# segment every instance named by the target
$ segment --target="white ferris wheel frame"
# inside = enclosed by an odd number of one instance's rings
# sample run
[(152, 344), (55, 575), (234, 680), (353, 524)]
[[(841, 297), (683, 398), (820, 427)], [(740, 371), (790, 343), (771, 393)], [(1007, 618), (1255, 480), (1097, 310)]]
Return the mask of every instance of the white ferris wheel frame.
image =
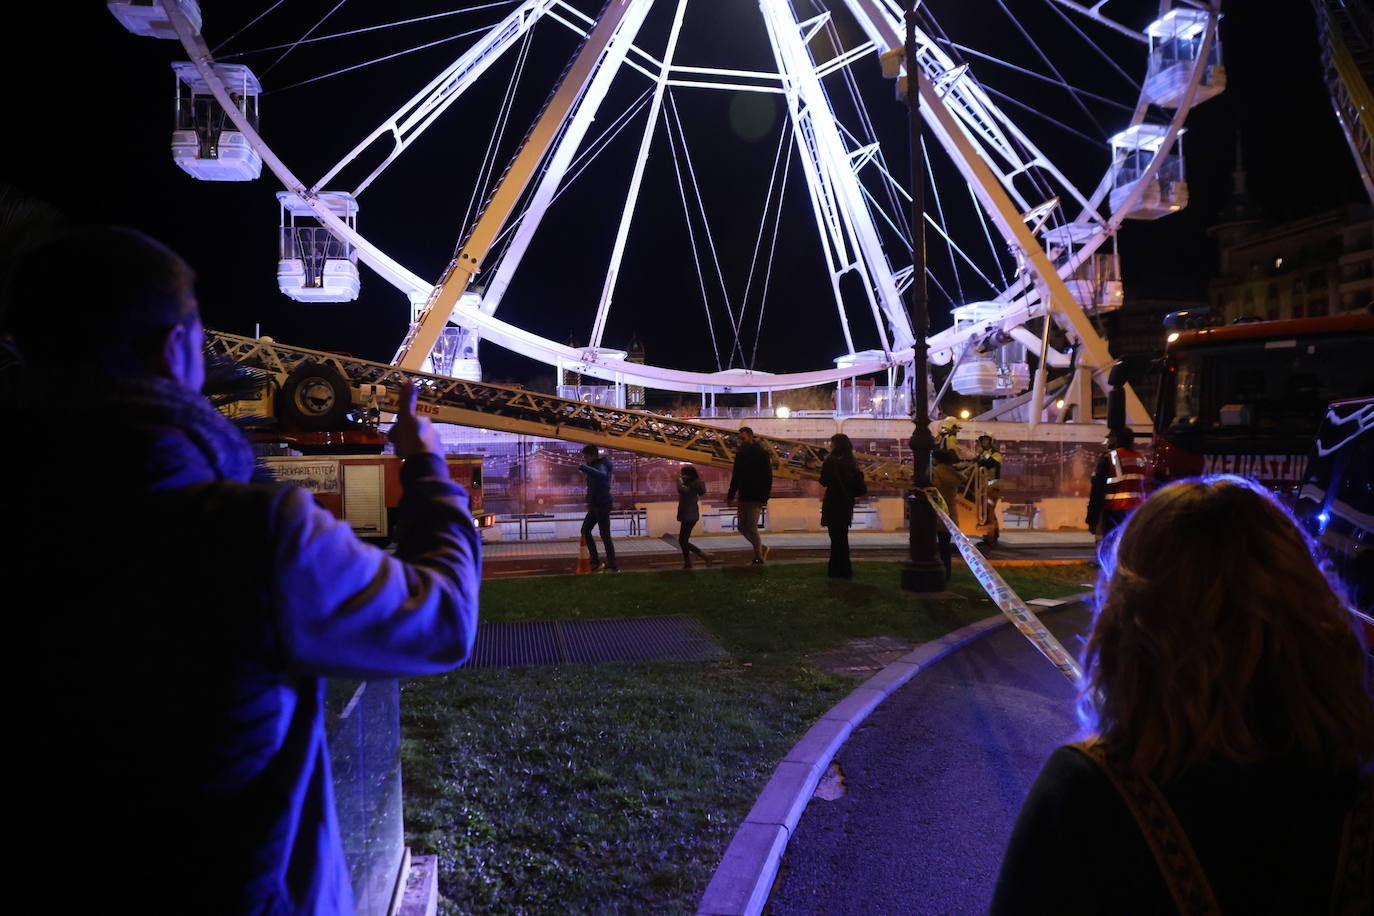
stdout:
[[(159, 0), (201, 77), (234, 124), (286, 189), (296, 195), (331, 233), (355, 247), (361, 260), (393, 286), (427, 305), (397, 355), (396, 364), (418, 368), (449, 321), (478, 329), (484, 339), (543, 362), (615, 382), (679, 391), (756, 393), (810, 386), (909, 366), (914, 342), (902, 297), (912, 270), (891, 271), (856, 176), (872, 151), (846, 151), (819, 78), (871, 51), (884, 54), (903, 48), (903, 9), (893, 0), (842, 0), (869, 40), (818, 66), (806, 46), (830, 14), (798, 23), (785, 0), (758, 0), (779, 70), (768, 72), (675, 66), (672, 59), (686, 0), (680, 0), (663, 61), (632, 43), (653, 0), (613, 0), (595, 22), (563, 0), (525, 0), (311, 187), (287, 167), (233, 102), (204, 39), (174, 0)], [(853, 269), (862, 276), (883, 348), (854, 355), (845, 308), (839, 309), (851, 359), (839, 368), (776, 375), (748, 369), (700, 372), (631, 363), (599, 346), (655, 120), (667, 86), (771, 91), (785, 96), (837, 298), (839, 277)], [(478, 309), (459, 302), (524, 186), (515, 189), (483, 241), (475, 230), (438, 285), (426, 282), (339, 218), (319, 199), (319, 189), (368, 146), (390, 132), (395, 147), (353, 193), (364, 189), (489, 66), (545, 15), (600, 45), (581, 73), (568, 73), (566, 111), (547, 137), (544, 172)], [(1099, 382), (1112, 357), (1064, 282), (1118, 230), (1172, 151), (1196, 98), (1220, 16), (1220, 0), (1181, 0), (1209, 17), (1183, 96), (1147, 167), (1113, 214), (1100, 211), (1113, 175), (1110, 166), (1091, 196), (1081, 195), (969, 75), (920, 30), (917, 34), (920, 102), (929, 127), (1005, 240), (1019, 249), (1030, 268), (997, 297), (1006, 306), (994, 323), (1043, 352), (1023, 324), (1049, 314), (1080, 343), (1079, 361)], [(492, 314), (614, 76), (623, 64), (654, 80), (652, 105), (618, 233), (589, 348), (557, 344)], [(1037, 204), (1020, 193), (1014, 179), (1035, 166), (1053, 176), (1081, 208), (1078, 218), (1095, 229), (1057, 269), (1028, 222), (1060, 204), (1058, 197)], [(989, 329), (987, 323), (940, 332), (927, 338), (932, 362), (946, 363)], [(1052, 1), (1146, 43), (1145, 35), (1073, 0)], [(1144, 406), (1131, 393), (1127, 406), (1129, 422), (1146, 421)], [(1142, 123), (1148, 106), (1142, 95), (1132, 115), (1131, 126)]]

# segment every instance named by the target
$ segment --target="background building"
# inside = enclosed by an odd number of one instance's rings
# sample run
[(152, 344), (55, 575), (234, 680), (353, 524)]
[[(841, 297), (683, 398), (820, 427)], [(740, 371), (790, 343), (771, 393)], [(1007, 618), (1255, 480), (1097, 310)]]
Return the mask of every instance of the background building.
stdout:
[(1208, 299), (1214, 314), (1228, 323), (1240, 318), (1269, 320), (1330, 315), (1365, 310), (1374, 300), (1374, 210), (1365, 205), (1348, 205), (1280, 225), (1249, 218), (1244, 212), (1228, 214), (1241, 217), (1217, 224), (1209, 232), (1218, 240), (1218, 271), (1209, 284)]

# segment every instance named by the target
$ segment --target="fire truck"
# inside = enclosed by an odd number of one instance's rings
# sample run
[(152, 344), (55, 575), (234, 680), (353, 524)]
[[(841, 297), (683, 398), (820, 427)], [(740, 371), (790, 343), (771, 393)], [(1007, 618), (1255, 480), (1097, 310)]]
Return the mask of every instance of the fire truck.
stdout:
[[(332, 367), (322, 364), (305, 364), (281, 378), (266, 373), (255, 378), (252, 390), (218, 405), (223, 413), (242, 424), (258, 455), (258, 465), (273, 478), (311, 491), (320, 505), (349, 523), (360, 538), (386, 542), (392, 538), (401, 494), (400, 458), (384, 452), (388, 442), (378, 426), (381, 411), (374, 405), (358, 408), (347, 381)], [(484, 510), (482, 456), (451, 453), (445, 456), (451, 478), (468, 491), (472, 515), (479, 528), (491, 528), (496, 518)]]
[(1154, 472), (1157, 483), (1201, 474), (1232, 473), (1252, 478), (1291, 498), (1303, 479), (1308, 456), (1329, 405), (1335, 401), (1374, 394), (1374, 314), (1353, 314), (1327, 317), (1256, 322), (1170, 332), (1154, 421)]

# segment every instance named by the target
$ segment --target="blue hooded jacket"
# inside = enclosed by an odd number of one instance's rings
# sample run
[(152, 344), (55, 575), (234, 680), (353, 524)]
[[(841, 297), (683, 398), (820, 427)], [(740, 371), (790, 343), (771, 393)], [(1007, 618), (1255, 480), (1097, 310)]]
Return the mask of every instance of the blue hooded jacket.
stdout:
[[(41, 848), (61, 849), (80, 839), (83, 880), (65, 892), (73, 910), (98, 910), (113, 900), (136, 900), (139, 913), (352, 915), (354, 907), (335, 808), (325, 725), (324, 678), (385, 679), (447, 671), (467, 659), (476, 634), (481, 544), (462, 489), (450, 480), (442, 457), (426, 453), (408, 458), (401, 469), (400, 539), (394, 557), (365, 543), (301, 488), (247, 482), (253, 459), (240, 434), (197, 394), (162, 380), (142, 381), (138, 391), (94, 387), (80, 433), (102, 444), (100, 460), (77, 448), (54, 449), (15, 494), (16, 508), (32, 525), (15, 558), (15, 578), (40, 596), (12, 631), (35, 673), (24, 682), (51, 702), (35, 703), (31, 739), (37, 748), (22, 784), (44, 802), (29, 836)], [(43, 429), (51, 436), (64, 436), (62, 416), (52, 413)], [(149, 871), (158, 849), (171, 857)]]
[(607, 457), (601, 456), (589, 463), (585, 463), (578, 468), (585, 476), (587, 485), (586, 502), (589, 508), (610, 509), (613, 505), (611, 486), (613, 467)]

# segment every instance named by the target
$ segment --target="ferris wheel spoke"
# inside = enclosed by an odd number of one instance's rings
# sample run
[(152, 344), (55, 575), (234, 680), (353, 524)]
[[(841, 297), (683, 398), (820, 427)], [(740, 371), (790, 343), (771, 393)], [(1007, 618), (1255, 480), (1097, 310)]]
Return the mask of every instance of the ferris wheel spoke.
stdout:
[(598, 303), (589, 345), (596, 349), (601, 346), (606, 322), (619, 273), (652, 142), (667, 87), (667, 78), (672, 68), (688, 0), (679, 0), (670, 31), (658, 76), (652, 91), (649, 108), (626, 195), (625, 203), (618, 225), (606, 276)]
[(213, 52), (221, 62), (273, 51), (316, 44), (322, 42), (364, 34), (386, 29), (405, 26), (509, 5), (519, 0), (505, 0), (465, 7), (427, 15), (388, 22), (320, 36), (314, 36), (243, 51), (220, 54), (219, 50), (230, 43), (255, 22), (280, 5), (283, 0), (279, 1), (233, 36), (217, 45)]
[(1129, 112), (1134, 110), (1134, 106), (1072, 85), (1057, 78), (1048, 76), (946, 38), (940, 38), (936, 41), (963, 54), (985, 60), (1016, 72), (1065, 89), (1078, 96), (1088, 98), (1114, 107)]
[(322, 17), (298, 40), (287, 46), (280, 56), (258, 74), (260, 80), (265, 77), (275, 68), (293, 51), (302, 43), (308, 39), (318, 28), (345, 4), (348, 0), (339, 0), (336, 4)]
[(739, 348), (741, 317), (733, 306), (728, 286), (725, 279), (718, 248), (711, 230), (711, 223), (707, 216), (705, 203), (701, 194), (700, 186), (687, 144), (687, 138), (674, 97), (670, 92), (667, 111), (677, 129), (681, 155), (691, 187), (692, 195), (701, 219), (706, 245), (720, 290), (722, 301), (734, 335), (730, 353), (730, 362)]
[(477, 28), (415, 46), (362, 62), (288, 84), (263, 93), (264, 96), (280, 94), (295, 89), (391, 60), (487, 31), (487, 28)]
[[(759, 3), (779, 71), (792, 75), (787, 98), (796, 136), (807, 141), (799, 144), (808, 171), (823, 179), (822, 188), (813, 191), (813, 199), (826, 205), (840, 265), (845, 272), (852, 269), (860, 279), (883, 353), (910, 346), (913, 339), (907, 312), (896, 289), (891, 270), (835, 121), (833, 111), (803, 38), (807, 25), (796, 21), (788, 5), (778, 0), (763, 0)], [(839, 274), (833, 274), (832, 284), (841, 313), (845, 311), (843, 299), (839, 294)], [(812, 21), (812, 26), (830, 21), (828, 15)]]
[[(776, 241), (785, 189), (786, 173), (784, 169), (783, 185), (777, 184), (779, 170), (790, 157), (784, 157), (788, 138), (787, 121), (779, 132), (779, 142), (775, 152), (758, 231), (747, 274), (744, 292), (741, 300), (740, 321), (742, 325), (749, 304), (760, 253), (768, 227), (768, 216), (773, 207), (774, 191), (777, 187), (777, 210), (769, 256), (764, 264), (763, 292), (759, 302), (759, 323), (760, 329), (767, 300), (767, 291), (771, 277), (772, 251)], [(752, 354), (747, 364), (752, 368), (756, 359), (760, 332), (756, 330)], [(739, 346), (740, 360), (744, 362), (742, 339)], [(737, 332), (737, 340), (741, 335)]]
[(276, 0), (272, 4), (247, 23), (211, 49), (211, 53), (218, 56), (221, 49), (231, 43), (281, 5), (286, 0)]
[[(1120, 65), (1113, 56), (1109, 54), (1094, 40), (1057, 5), (1057, 0), (1045, 0), (1046, 5), (1071, 29), (1086, 43), (1091, 47), (1101, 59), (1119, 75), (1139, 94), (1142, 89), (1142, 83), (1129, 75)], [(1139, 40), (1143, 38), (1148, 42), (1147, 38), (1138, 33), (1134, 33), (1130, 36)]]
[(1148, 43), (1148, 38), (1138, 31), (1122, 24), (1119, 22), (1101, 14), (1099, 10), (1106, 2), (1098, 2), (1092, 7), (1087, 7), (1073, 0), (1053, 0), (1054, 3), (1074, 11), (1119, 33), (1143, 43)]
[(1103, 127), (1066, 80), (1041, 47), (1039, 43), (1034, 40), (1019, 18), (1013, 15), (1003, 0), (995, 0), (999, 6), (1040, 59), (1055, 77), (1055, 81), (1064, 88), (1074, 103), (1093, 125), (1097, 128), (1104, 139), (1108, 136), (1108, 131)]
[(322, 188), (359, 155), (383, 136), (392, 135), (394, 143), (389, 155), (353, 192), (355, 197), (374, 181), (397, 157), (417, 139), (484, 73), (518, 41), (525, 41), (549, 5), (549, 0), (527, 0), (494, 26), (484, 26), (438, 42), (430, 42), (426, 47), (474, 34), (486, 33), (484, 37), (465, 51), (359, 143), (322, 177), (315, 187)]
[(929, 181), (939, 221), (939, 231), (948, 243), (946, 247), (949, 254), (950, 264), (955, 286), (961, 301), (966, 301), (957, 262), (955, 258), (955, 247), (950, 240), (946, 221), (937, 183), (935, 177), (932, 163), (926, 145), (923, 134), (920, 139), (922, 158), (926, 168), (926, 176)]
[(461, 224), (463, 235), (467, 234), (473, 214), (490, 193), (490, 182), (497, 164), (496, 152), (500, 147), (509, 123), (512, 105), (523, 76), (525, 63), (527, 59), (532, 31), (526, 30), (515, 63), (513, 76), (506, 84), (501, 104), (498, 111), (495, 129), (489, 133), (487, 148), (483, 156)]
[[(601, 59), (561, 130), (548, 141), (551, 147), (537, 181), (497, 268), (482, 297), (484, 307), (492, 314), (497, 310), (524, 256), (545, 213), (554, 200), (583, 140), (608, 92), (619, 62), (623, 62), (629, 45), (643, 22), (649, 4), (640, 0), (625, 15), (623, 26), (613, 34)], [(490, 241), (482, 246), (488, 252), (502, 233), (502, 226), (498, 224), (491, 233)], [(510, 200), (501, 223), (507, 223), (518, 201)], [(462, 245), (466, 246), (479, 229), (475, 225)], [(485, 209), (478, 217), (478, 225), (486, 214)], [(531, 172), (535, 171), (536, 161), (530, 163)]]
[(714, 354), (717, 371), (724, 370), (721, 358), (710, 305), (710, 299), (707, 289), (704, 272), (701, 267), (699, 246), (696, 241), (696, 233), (677, 151), (677, 141), (671, 128), (671, 123), (665, 110), (664, 115), (667, 131), (668, 143), (672, 151), (672, 160), (689, 237), (689, 247), (698, 279), (703, 307), (708, 327), (708, 333)]
[[(581, 151), (568, 167), (567, 174), (549, 200), (550, 206), (555, 203), (574, 185), (582, 174), (629, 124), (646, 105), (652, 90), (647, 89), (618, 115), (604, 131)], [(491, 260), (498, 265), (503, 262), (511, 240), (528, 213), (529, 202), (525, 201), (518, 214), (509, 221), (493, 243), (493, 248), (501, 247), (501, 251)]]
[(1009, 285), (1007, 277), (1003, 268), (1002, 257), (992, 238), (983, 209), (979, 204), (977, 197), (971, 185), (965, 182), (965, 186), (968, 191), (973, 210), (977, 215), (993, 261), (996, 265), (1001, 282), (1001, 289), (1006, 289)]

